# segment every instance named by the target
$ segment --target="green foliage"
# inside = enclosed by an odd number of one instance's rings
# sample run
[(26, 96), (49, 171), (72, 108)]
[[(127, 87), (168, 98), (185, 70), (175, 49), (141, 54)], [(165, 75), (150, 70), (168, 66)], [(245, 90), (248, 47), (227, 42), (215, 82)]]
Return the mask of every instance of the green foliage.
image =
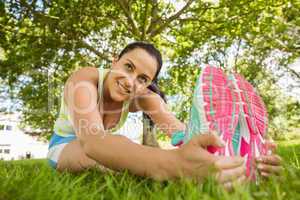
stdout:
[(172, 78), (161, 78), (159, 83), (162, 87), (161, 88), (167, 95), (171, 96), (175, 99), (171, 105), (173, 104), (172, 109), (180, 120), (187, 122), (191, 105), (193, 92), (194, 88), (196, 84), (196, 80), (200, 73), (200, 69), (201, 68), (182, 64), (184, 65), (174, 66), (170, 69), (168, 74)]

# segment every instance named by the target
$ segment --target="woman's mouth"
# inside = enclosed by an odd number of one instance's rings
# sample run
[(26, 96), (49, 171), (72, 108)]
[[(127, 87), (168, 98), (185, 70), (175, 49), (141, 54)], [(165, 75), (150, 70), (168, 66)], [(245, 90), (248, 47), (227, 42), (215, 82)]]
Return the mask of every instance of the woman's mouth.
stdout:
[(127, 95), (130, 94), (130, 90), (126, 89), (121, 83), (120, 84), (118, 80), (117, 83), (118, 86), (122, 92), (123, 93)]

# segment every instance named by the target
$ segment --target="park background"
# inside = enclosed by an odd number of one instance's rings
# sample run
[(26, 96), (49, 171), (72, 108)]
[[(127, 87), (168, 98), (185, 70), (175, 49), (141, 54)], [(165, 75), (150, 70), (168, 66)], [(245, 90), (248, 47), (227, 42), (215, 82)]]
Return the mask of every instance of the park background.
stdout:
[[(162, 1), (154, 0), (85, 0), (75, 0), (71, 1), (57, 0), (0, 0), (0, 109), (2, 113), (18, 112), (22, 114), (22, 127), (31, 127), (33, 135), (37, 135), (42, 139), (49, 139), (60, 104), (60, 97), (63, 85), (72, 72), (84, 66), (109, 66), (113, 57), (128, 43), (134, 41), (146, 41), (154, 43), (162, 52), (164, 63), (159, 82), (160, 89), (166, 94), (170, 108), (181, 121), (187, 122), (193, 88), (202, 67), (208, 64), (218, 66), (228, 72), (234, 70), (241, 74), (256, 87), (265, 102), (269, 116), (269, 135), (283, 146), (282, 152), (289, 152), (289, 157), (285, 160), (292, 168), (285, 177), (289, 179), (295, 171), (295, 178), (299, 178), (300, 99), (300, 2), (296, 0), (243, 0), (239, 1), (231, 0), (218, 1), (214, 0), (166, 0)], [(257, 196), (263, 198), (284, 193), (283, 197), (297, 195), (289, 190), (295, 186), (300, 187), (299, 181), (287, 189), (270, 182), (275, 189)], [(12, 173), (9, 167), (19, 173), (24, 169), (34, 166), (33, 163), (27, 164), (2, 163), (4, 170), (0, 170), (8, 176)], [(9, 195), (9, 185), (21, 182), (26, 185), (23, 179), (15, 178), (0, 187), (3, 194)], [(168, 140), (163, 135), (157, 134), (159, 140)], [(22, 188), (14, 188), (18, 191), (26, 191)], [(65, 179), (73, 184), (71, 177)], [(167, 187), (176, 188), (176, 184)], [(42, 161), (41, 168), (45, 167)], [(27, 174), (29, 178), (33, 174)], [(119, 195), (121, 189), (116, 192)]]

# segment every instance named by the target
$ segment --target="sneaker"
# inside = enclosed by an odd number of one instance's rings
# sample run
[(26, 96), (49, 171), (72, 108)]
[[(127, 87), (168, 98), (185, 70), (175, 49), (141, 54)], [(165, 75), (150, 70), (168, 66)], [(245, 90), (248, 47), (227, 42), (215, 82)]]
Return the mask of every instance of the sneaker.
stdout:
[(239, 74), (232, 74), (228, 76), (219, 68), (208, 66), (203, 69), (199, 78), (197, 81), (193, 96), (192, 104), (188, 126), (184, 139), (184, 143), (188, 142), (193, 136), (211, 131), (216, 131), (225, 144), (224, 148), (208, 147), (208, 151), (216, 155), (222, 155), (231, 156), (238, 155), (246, 158), (247, 175), (251, 177), (255, 177), (255, 170), (253, 163), (255, 157), (266, 154), (263, 137), (266, 133), (267, 127), (267, 112), (264, 104), (261, 98), (257, 93), (252, 85), (248, 82)]

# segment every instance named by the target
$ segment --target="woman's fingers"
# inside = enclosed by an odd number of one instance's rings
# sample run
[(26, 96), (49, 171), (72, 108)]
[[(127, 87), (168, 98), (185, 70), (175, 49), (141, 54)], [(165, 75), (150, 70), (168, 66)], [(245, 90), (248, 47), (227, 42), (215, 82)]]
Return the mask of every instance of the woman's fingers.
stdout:
[(231, 191), (233, 190), (233, 182), (230, 181), (225, 183), (224, 182), (223, 187), (226, 189), (224, 190)]
[(225, 169), (229, 169), (237, 167), (244, 165), (244, 160), (245, 162), (244, 158), (237, 156), (232, 157), (224, 156), (219, 156), (219, 159), (215, 162), (215, 166), (216, 168), (221, 170)]
[(204, 148), (205, 148), (209, 146), (222, 147), (224, 146), (224, 142), (215, 134), (211, 133), (212, 134), (206, 133), (208, 134), (201, 134), (198, 136), (194, 137), (191, 141), (196, 142), (194, 143)]
[(265, 145), (265, 146), (267, 149), (272, 151), (273, 154), (275, 152), (277, 148), (277, 144), (276, 144), (270, 140), (266, 140)]
[(272, 154), (276, 153), (277, 145), (278, 144), (276, 144), (271, 140), (266, 140), (264, 145), (267, 151), (267, 155), (274, 155)]
[(248, 181), (249, 180), (245, 174), (244, 175), (238, 178), (237, 181), (233, 182), (239, 185), (240, 184), (242, 184)]
[(216, 176), (216, 178), (218, 181), (218, 182), (222, 183), (230, 181), (235, 180), (245, 175), (246, 170), (244, 164), (244, 159), (241, 157), (230, 157), (220, 156), (218, 160), (214, 163), (215, 166), (219, 171)]
[(280, 165), (282, 160), (280, 156), (276, 155), (271, 155), (267, 156), (261, 156), (256, 159), (258, 163), (260, 163), (272, 165)]
[(244, 166), (240, 166), (238, 167), (229, 169), (221, 170), (219, 173), (218, 172), (216, 177), (218, 182), (221, 183), (229, 182), (237, 180), (242, 177), (245, 176), (246, 170)]
[(270, 176), (271, 176), (271, 174), (266, 172), (262, 172), (260, 173), (261, 175), (262, 176), (266, 178)]
[(283, 171), (283, 167), (281, 166), (268, 165), (260, 163), (260, 164), (257, 165), (257, 167), (261, 173), (275, 174), (279, 174)]
[(242, 175), (244, 176), (240, 176), (237, 180), (232, 181), (228, 181), (224, 183), (223, 184), (224, 188), (229, 191), (231, 191), (232, 190), (234, 186), (241, 185), (247, 182), (248, 180), (246, 176), (247, 175)]

